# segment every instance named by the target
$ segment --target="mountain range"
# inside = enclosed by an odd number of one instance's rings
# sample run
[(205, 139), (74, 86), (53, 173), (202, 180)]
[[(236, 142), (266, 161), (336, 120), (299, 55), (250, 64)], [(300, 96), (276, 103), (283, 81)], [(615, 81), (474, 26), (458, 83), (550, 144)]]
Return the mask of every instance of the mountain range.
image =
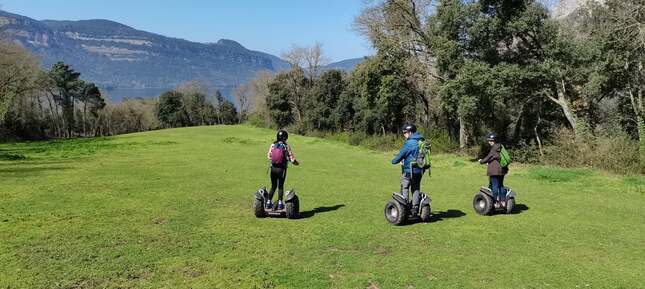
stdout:
[[(109, 96), (110, 100), (117, 101), (124, 97), (137, 97), (156, 96), (163, 91), (175, 87), (183, 82), (197, 80), (208, 84), (229, 96), (233, 88), (252, 79), (260, 71), (266, 70), (275, 72), (288, 69), (288, 63), (276, 56), (259, 51), (249, 50), (234, 40), (222, 39), (214, 43), (200, 43), (161, 35), (139, 30), (120, 23), (108, 20), (89, 20), (71, 21), (37, 20), (0, 10), (0, 37), (18, 43), (38, 55), (44, 68), (48, 68), (58, 61), (63, 61), (82, 74), (82, 79), (94, 82)], [(356, 58), (329, 64), (324, 68), (331, 69), (351, 70), (364, 59)]]

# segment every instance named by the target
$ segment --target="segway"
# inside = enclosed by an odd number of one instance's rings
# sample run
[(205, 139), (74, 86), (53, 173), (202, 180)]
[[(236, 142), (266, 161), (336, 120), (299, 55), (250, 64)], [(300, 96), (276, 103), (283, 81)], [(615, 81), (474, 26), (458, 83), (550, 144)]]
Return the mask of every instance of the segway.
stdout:
[(505, 207), (498, 203), (497, 207), (493, 195), (492, 190), (487, 187), (481, 187), (479, 191), (475, 196), (473, 200), (473, 205), (474, 209), (478, 214), (483, 215), (490, 215), (495, 212), (499, 211), (504, 212), (508, 214), (512, 213), (515, 207), (515, 201), (516, 193), (510, 188), (507, 187), (501, 188), (506, 191), (506, 198)]
[(266, 187), (261, 188), (254, 194), (253, 211), (256, 218), (263, 218), (268, 216), (275, 217), (286, 217), (289, 219), (297, 219), (299, 216), (299, 199), (296, 194), (295, 190), (291, 189), (287, 192), (284, 200), (285, 205), (283, 209), (277, 209), (277, 202), (270, 208), (265, 208), (265, 204), (268, 199), (269, 192), (267, 191)]
[[(420, 191), (420, 196), (419, 211), (413, 214), (412, 209), (412, 198), (408, 201), (404, 196), (395, 192), (392, 195), (392, 199), (386, 205), (384, 209), (384, 214), (387, 221), (393, 225), (400, 225), (407, 221), (405, 220), (414, 221), (420, 220), (427, 223), (430, 219), (431, 209), (431, 198), (426, 194)], [(411, 176), (409, 191), (412, 191), (413, 176), (411, 167)]]
[(394, 192), (392, 195), (392, 200), (387, 203), (384, 210), (385, 217), (388, 222), (393, 225), (400, 225), (407, 221), (405, 220), (413, 221), (420, 220), (427, 223), (430, 219), (431, 207), (431, 199), (426, 193), (420, 193), (421, 200), (419, 206), (420, 208), (418, 214), (412, 214), (412, 202), (405, 199), (401, 194)]

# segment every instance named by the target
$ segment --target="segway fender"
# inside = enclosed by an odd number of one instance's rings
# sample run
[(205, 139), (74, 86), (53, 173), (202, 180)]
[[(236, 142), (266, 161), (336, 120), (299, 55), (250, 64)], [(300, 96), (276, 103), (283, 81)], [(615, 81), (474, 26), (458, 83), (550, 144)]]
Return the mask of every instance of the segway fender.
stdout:
[(481, 187), (480, 190), (480, 192), (489, 196), (492, 198), (493, 196), (491, 189), (486, 187)]
[(516, 197), (516, 193), (509, 188), (505, 188), (507, 189), (506, 199), (514, 198)]
[(392, 196), (393, 199), (399, 203), (405, 206), (407, 206), (407, 202), (403, 196), (397, 193), (393, 193)]
[(426, 206), (426, 205), (430, 206), (432, 201), (430, 197), (427, 194), (423, 193), (421, 195), (420, 207)]
[(258, 200), (263, 201), (268, 198), (268, 192), (266, 188), (267, 187), (261, 187), (255, 194), (255, 198)]
[(292, 189), (288, 191), (285, 198), (285, 202), (290, 202), (294, 200), (296, 198), (296, 194), (295, 190)]

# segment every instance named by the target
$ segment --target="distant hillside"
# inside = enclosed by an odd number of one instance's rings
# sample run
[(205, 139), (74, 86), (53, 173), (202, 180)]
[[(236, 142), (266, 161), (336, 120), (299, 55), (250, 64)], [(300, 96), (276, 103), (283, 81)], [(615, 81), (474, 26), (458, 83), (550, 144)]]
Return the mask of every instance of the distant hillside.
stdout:
[[(97, 83), (114, 102), (125, 96), (135, 96), (139, 97), (154, 96), (166, 89), (173, 88), (185, 81), (196, 80), (202, 81), (229, 94), (232, 88), (253, 78), (261, 70), (276, 71), (288, 69), (288, 63), (276, 56), (262, 52), (250, 50), (232, 40), (222, 39), (215, 43), (199, 43), (164, 36), (135, 29), (123, 24), (107, 20), (90, 20), (72, 21), (36, 20), (0, 10), (0, 37), (19, 43), (41, 57), (42, 65), (47, 69), (60, 59), (69, 64), (76, 70), (82, 72), (82, 78)], [(356, 60), (352, 59), (329, 65), (335, 69), (351, 70)]]
[(94, 82), (104, 89), (117, 91), (139, 89), (143, 91), (152, 91), (170, 88), (188, 80), (201, 80), (224, 90), (249, 80), (260, 70), (276, 71), (287, 68), (288, 64), (277, 57), (265, 53), (249, 50), (233, 40), (221, 40), (216, 43), (202, 44), (141, 31), (119, 23), (107, 20), (62, 21), (43, 20), (39, 21), (0, 10), (0, 37), (7, 38), (19, 43), (39, 55), (44, 67), (48, 68), (61, 59), (83, 74), (83, 78)]
[(326, 69), (334, 69), (346, 71), (350, 71), (354, 70), (356, 66), (364, 61), (366, 59), (363, 57), (359, 58), (357, 58), (349, 59), (329, 64), (324, 67)]

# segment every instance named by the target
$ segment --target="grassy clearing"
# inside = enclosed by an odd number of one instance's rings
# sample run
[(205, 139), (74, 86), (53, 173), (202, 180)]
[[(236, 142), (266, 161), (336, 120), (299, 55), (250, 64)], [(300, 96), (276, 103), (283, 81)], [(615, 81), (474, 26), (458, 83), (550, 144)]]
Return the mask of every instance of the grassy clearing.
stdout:
[(345, 144), (292, 135), (290, 142), (302, 164), (289, 170), (287, 184), (299, 192), (304, 219), (255, 219), (251, 212), (252, 193), (260, 186), (268, 184), (266, 151), (274, 131), (245, 127), (201, 127), (158, 131), (100, 139), (10, 144), (0, 145), (0, 155), (11, 156), (0, 160), (0, 288), (565, 288), (644, 288), (642, 274), (645, 269), (645, 215), (645, 177), (617, 176), (586, 169), (566, 169), (514, 165), (506, 183), (519, 192), (517, 215), (476, 216), (470, 202), (479, 186), (486, 183), (485, 168), (463, 158), (450, 155), (436, 155), (432, 177), (423, 180), (422, 187), (433, 196), (433, 222), (393, 228), (383, 218), (382, 209), (391, 192), (398, 189), (399, 168), (388, 164), (393, 153), (380, 153)]

